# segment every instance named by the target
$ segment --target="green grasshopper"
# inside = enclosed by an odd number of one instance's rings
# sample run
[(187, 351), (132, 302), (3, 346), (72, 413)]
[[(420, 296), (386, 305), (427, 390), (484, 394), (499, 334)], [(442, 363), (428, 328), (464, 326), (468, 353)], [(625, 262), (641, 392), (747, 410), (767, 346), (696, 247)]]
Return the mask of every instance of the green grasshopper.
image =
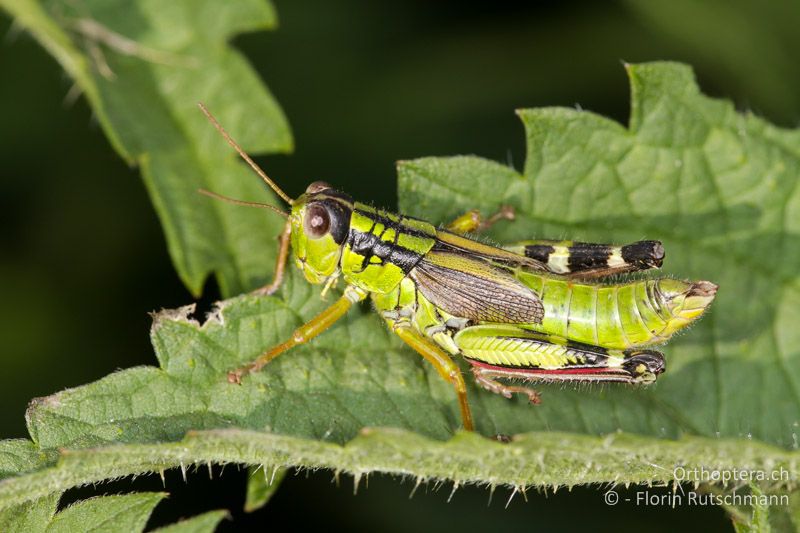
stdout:
[(347, 284), (342, 296), (327, 309), (293, 332), (290, 338), (264, 352), (256, 360), (227, 374), (230, 383), (240, 383), (245, 375), (257, 371), (280, 354), (319, 335), (346, 314), (351, 307), (370, 296), (374, 307), (395, 334), (429, 362), (456, 391), (464, 429), (474, 430), (463, 374), (451, 357), (459, 354), (468, 362), (478, 385), (509, 398), (515, 393), (526, 395), (531, 403), (540, 403), (538, 392), (523, 386), (513, 386), (499, 380), (562, 382), (620, 382), (647, 385), (666, 369), (662, 353), (645, 348), (665, 341), (700, 317), (715, 297), (717, 286), (709, 281), (688, 282), (669, 278), (633, 279), (612, 283), (608, 276), (661, 267), (665, 253), (659, 241), (641, 241), (622, 246), (564, 241), (537, 240), (499, 247), (471, 239), (467, 234), (483, 229), (500, 219), (513, 219), (513, 210), (507, 207), (485, 220), (474, 209), (441, 228), (422, 220), (371, 207), (320, 181), (312, 183), (298, 199), (290, 199), (245, 153), (201, 103), (201, 109), (220, 133), (251, 167), (291, 208), (289, 214), (271, 205), (235, 200), (201, 189), (204, 194), (233, 203), (271, 209), (287, 219), (281, 237), (273, 282), (255, 292), (272, 295), (282, 283), (290, 242), (295, 262), (311, 284), (326, 284), (323, 293), (341, 277)]

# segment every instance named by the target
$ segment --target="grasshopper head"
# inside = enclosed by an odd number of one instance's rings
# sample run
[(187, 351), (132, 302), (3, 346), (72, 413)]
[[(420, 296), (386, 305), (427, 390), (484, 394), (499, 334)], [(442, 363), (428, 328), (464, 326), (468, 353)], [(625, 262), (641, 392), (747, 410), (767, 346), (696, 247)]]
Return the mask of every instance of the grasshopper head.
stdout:
[(198, 191), (206, 195), (235, 204), (269, 209), (290, 220), (291, 226), (291, 243), (297, 265), (304, 273), (307, 280), (312, 283), (322, 283), (338, 273), (342, 249), (348, 234), (353, 207), (352, 198), (345, 194), (334, 190), (329, 184), (320, 181), (312, 183), (298, 199), (293, 200), (253, 161), (225, 130), (201, 102), (198, 106), (212, 124), (250, 167), (273, 191), (292, 207), (290, 214), (272, 205), (229, 198), (203, 189)]
[(658, 288), (672, 316), (690, 322), (702, 315), (714, 299), (718, 288), (716, 284), (707, 281), (689, 282), (671, 279), (661, 279), (658, 283)]
[(353, 205), (352, 199), (347, 195), (333, 189), (325, 182), (315, 182), (308, 186), (304, 194), (293, 201), (290, 218), (292, 226), (291, 241), (296, 264), (303, 272), (307, 280), (312, 283), (321, 283), (337, 273), (344, 243), (348, 235)]

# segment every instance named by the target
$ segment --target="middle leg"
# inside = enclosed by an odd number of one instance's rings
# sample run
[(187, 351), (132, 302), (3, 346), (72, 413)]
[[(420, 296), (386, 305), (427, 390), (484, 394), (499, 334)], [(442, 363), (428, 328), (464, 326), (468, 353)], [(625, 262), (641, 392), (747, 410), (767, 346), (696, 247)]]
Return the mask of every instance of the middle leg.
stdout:
[(512, 205), (501, 205), (498, 211), (489, 217), (485, 219), (479, 210), (475, 209), (470, 210), (450, 222), (446, 227), (446, 229), (453, 232), (462, 234), (486, 230), (499, 220), (506, 220), (513, 221), (515, 218), (515, 211)]
[(434, 366), (439, 375), (453, 386), (458, 399), (464, 429), (468, 431), (474, 431), (474, 426), (471, 411), (467, 400), (466, 387), (461, 371), (451, 358), (440, 348), (432, 342), (415, 331), (407, 322), (399, 321), (389, 321), (392, 330), (407, 344)]
[(334, 303), (315, 317), (295, 330), (289, 339), (270, 348), (253, 361), (228, 373), (228, 382), (240, 384), (243, 376), (258, 371), (265, 365), (278, 356), (291, 348), (307, 342), (324, 332), (345, 315), (354, 304), (363, 300), (367, 294), (359, 289), (348, 286), (343, 295)]

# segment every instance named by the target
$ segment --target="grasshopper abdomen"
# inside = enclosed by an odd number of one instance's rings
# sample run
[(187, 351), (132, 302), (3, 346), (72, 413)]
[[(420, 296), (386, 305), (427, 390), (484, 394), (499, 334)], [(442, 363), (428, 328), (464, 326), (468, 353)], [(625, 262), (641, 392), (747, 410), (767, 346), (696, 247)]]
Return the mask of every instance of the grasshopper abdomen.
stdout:
[(716, 292), (716, 285), (709, 282), (689, 282), (667, 278), (638, 280), (612, 284), (593, 283), (548, 276), (520, 271), (518, 275), (522, 281), (540, 296), (545, 310), (541, 325), (531, 324), (528, 328), (583, 343), (617, 349), (625, 349), (663, 343), (677, 331), (687, 325), (701, 314), (713, 299)]

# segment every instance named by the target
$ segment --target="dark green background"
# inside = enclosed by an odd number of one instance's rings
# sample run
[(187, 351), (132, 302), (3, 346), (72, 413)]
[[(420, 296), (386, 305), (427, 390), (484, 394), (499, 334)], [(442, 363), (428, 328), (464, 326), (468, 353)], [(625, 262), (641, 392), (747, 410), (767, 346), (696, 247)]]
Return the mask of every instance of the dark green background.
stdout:
[[(789, 2), (537, 2), (471, 6), (461, 2), (277, 1), (282, 26), (276, 32), (243, 35), (235, 42), (249, 57), (284, 108), (294, 129), (296, 154), (259, 160), (293, 197), (311, 180), (324, 179), (352, 192), (357, 198), (390, 207), (396, 203), (393, 161), (421, 156), (472, 153), (521, 166), (524, 159), (523, 129), (513, 113), (514, 108), (553, 105), (577, 106), (626, 122), (629, 98), (622, 61), (677, 60), (694, 65), (704, 92), (734, 99), (739, 107), (764, 115), (781, 125), (795, 126), (800, 115), (800, 65), (797, 61), (800, 6)], [(6, 18), (0, 18), (0, 171), (0, 298), (2, 437), (26, 437), (23, 414), (28, 399), (94, 380), (118, 368), (155, 363), (148, 337), (149, 311), (186, 304), (191, 299), (172, 269), (158, 222), (138, 175), (113, 152), (84, 101), (64, 103), (71, 83), (57, 64), (30, 37), (15, 30)], [(193, 476), (188, 487), (172, 475), (166, 487), (174, 496), (157, 511), (153, 521), (168, 520), (225, 504), (237, 513), (236, 526), (263, 524), (277, 517), (319, 527), (395, 531), (439, 529), (524, 531), (576, 527), (670, 530), (700, 521), (707, 528), (729, 528), (720, 509), (606, 507), (599, 491), (587, 489), (547, 496), (530, 494), (527, 504), (518, 496), (507, 511), (502, 508), (509, 494), (501, 489), (487, 508), (488, 493), (481, 489), (460, 490), (448, 505), (449, 487), (427, 492), (421, 488), (409, 502), (410, 484), (376, 477), (353, 498), (349, 479), (338, 489), (326, 473), (290, 476), (271, 506), (250, 518), (239, 514), (244, 474), (227, 469), (224, 481), (208, 482), (206, 472)], [(219, 295), (210, 282), (201, 305), (206, 306)], [(100, 490), (130, 489), (127, 481)]]

